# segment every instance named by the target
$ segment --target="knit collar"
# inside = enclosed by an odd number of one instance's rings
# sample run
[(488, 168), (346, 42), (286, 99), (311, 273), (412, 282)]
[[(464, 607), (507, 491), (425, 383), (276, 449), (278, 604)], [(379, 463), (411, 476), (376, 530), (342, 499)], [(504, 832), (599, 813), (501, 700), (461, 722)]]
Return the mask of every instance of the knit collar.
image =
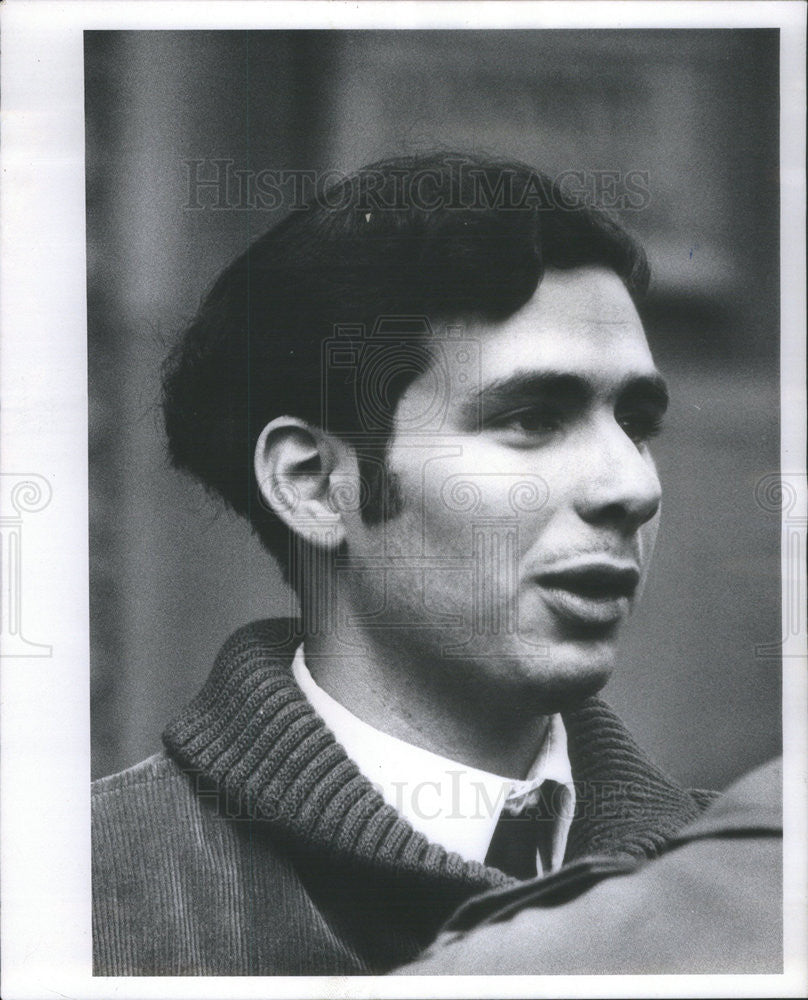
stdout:
[[(239, 630), (226, 642), (202, 691), (164, 732), (163, 739), (169, 754), (200, 782), (214, 785), (232, 814), (268, 823), (297, 847), (337, 861), (425, 879), (463, 883), (478, 891), (513, 881), (499, 871), (449, 853), (417, 832), (386, 803), (334, 739), (293, 680), (289, 664), (302, 637), (297, 622), (282, 619), (258, 621)], [(597, 698), (590, 698), (564, 717), (578, 802), (568, 844), (567, 860), (593, 854), (653, 856), (676, 832), (700, 812), (700, 801), (665, 776), (644, 756), (610, 708)]]
[(561, 787), (553, 799), (558, 811), (552, 834), (554, 868), (561, 864), (574, 811), (574, 794), (564, 725), (560, 715), (551, 716), (545, 729), (542, 719), (535, 719), (535, 729), (542, 743), (525, 780), (514, 779), (476, 768), (383, 732), (355, 714), (320, 687), (305, 664), (305, 642), (297, 647), (291, 667), (294, 679), (311, 704), (349, 756), (390, 805), (427, 838), (468, 859), (485, 860), (501, 814), (516, 815), (535, 806), (537, 790), (549, 779)]

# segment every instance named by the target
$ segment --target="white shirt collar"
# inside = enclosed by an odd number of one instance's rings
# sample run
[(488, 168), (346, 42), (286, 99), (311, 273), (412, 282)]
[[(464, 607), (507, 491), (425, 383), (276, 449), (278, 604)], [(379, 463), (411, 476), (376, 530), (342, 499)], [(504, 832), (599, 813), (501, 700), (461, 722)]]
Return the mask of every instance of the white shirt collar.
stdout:
[(308, 700), (361, 771), (374, 785), (387, 803), (392, 806), (415, 828), (430, 840), (468, 860), (484, 861), (503, 807), (516, 810), (529, 792), (549, 778), (561, 784), (561, 795), (553, 798), (561, 807), (554, 827), (551, 870), (555, 870), (562, 863), (575, 803), (575, 795), (567, 747), (566, 731), (560, 715), (551, 716), (548, 731), (539, 753), (525, 780), (514, 780), (464, 765), (394, 737), (375, 728), (353, 714), (318, 685), (307, 668), (302, 644), (297, 650), (292, 665), (293, 677)]

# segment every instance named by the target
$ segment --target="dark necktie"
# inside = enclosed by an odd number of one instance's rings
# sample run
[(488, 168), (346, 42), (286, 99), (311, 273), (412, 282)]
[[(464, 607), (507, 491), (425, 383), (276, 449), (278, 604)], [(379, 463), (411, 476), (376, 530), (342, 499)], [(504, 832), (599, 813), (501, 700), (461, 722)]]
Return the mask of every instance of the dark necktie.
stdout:
[(543, 871), (549, 871), (551, 864), (553, 835), (556, 818), (552, 806), (557, 782), (548, 779), (525, 798), (517, 815), (506, 804), (499, 819), (484, 862), (518, 879), (529, 879), (537, 876), (537, 853), (541, 860)]

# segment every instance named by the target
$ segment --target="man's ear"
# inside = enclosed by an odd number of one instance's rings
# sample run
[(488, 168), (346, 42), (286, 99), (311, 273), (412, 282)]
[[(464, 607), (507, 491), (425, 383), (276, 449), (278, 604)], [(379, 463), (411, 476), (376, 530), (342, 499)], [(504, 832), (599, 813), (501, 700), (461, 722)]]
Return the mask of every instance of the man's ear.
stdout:
[(341, 514), (331, 503), (331, 488), (338, 472), (340, 452), (333, 438), (302, 420), (292, 417), (278, 417), (265, 426), (257, 441), (254, 458), (255, 475), (262, 502), (280, 518), (291, 530), (311, 544), (324, 548), (336, 548), (344, 541), (345, 532)]

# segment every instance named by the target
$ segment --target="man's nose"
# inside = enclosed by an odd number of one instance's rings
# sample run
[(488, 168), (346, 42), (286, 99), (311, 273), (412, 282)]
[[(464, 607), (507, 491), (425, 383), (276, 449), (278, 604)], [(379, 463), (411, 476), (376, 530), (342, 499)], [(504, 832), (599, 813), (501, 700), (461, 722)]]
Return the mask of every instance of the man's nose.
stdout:
[(575, 506), (580, 517), (593, 525), (613, 527), (626, 532), (633, 532), (657, 513), (661, 498), (661, 485), (653, 462), (647, 450), (640, 448), (613, 419), (591, 436), (580, 466), (580, 475)]

